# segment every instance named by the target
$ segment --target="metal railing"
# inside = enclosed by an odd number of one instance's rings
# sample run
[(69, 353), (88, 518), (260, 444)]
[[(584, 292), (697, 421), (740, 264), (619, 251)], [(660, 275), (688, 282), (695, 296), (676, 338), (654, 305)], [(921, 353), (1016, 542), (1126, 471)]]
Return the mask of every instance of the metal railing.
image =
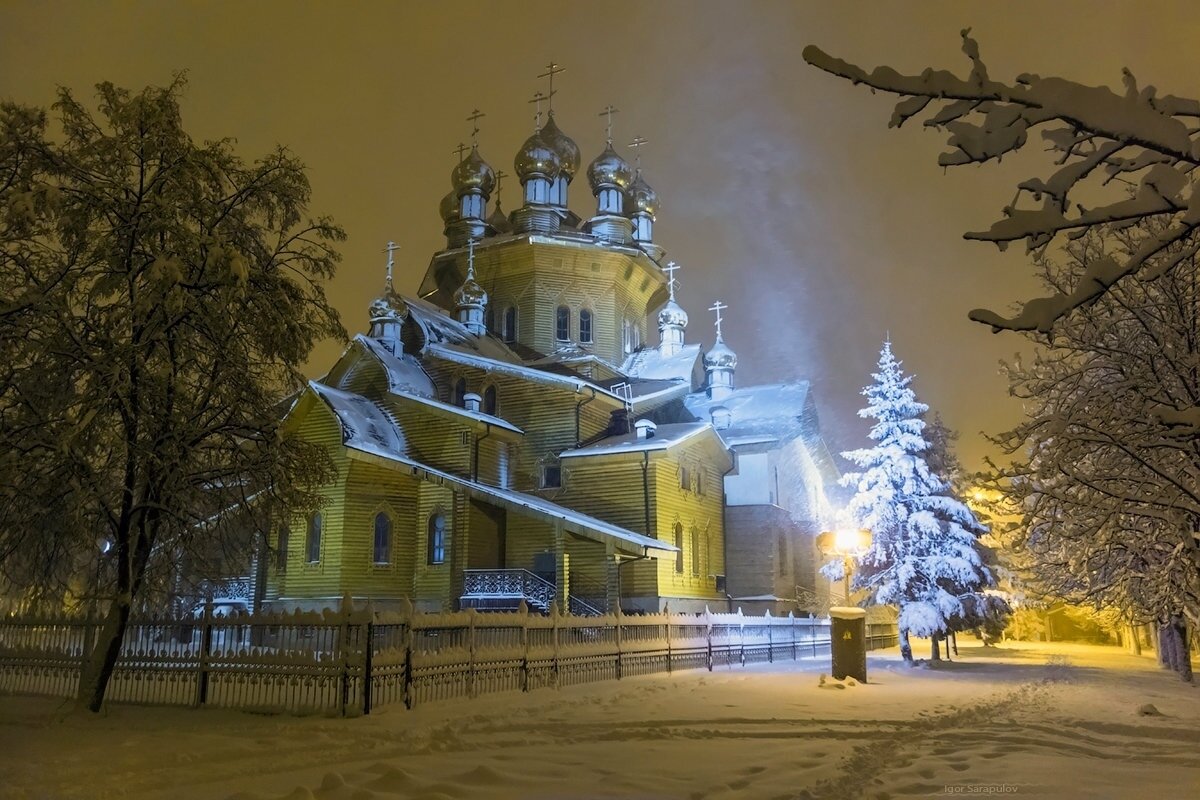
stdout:
[[(464, 571), (464, 588), (461, 600), (470, 600), (494, 598), (523, 599), (527, 605), (546, 614), (554, 604), (557, 594), (557, 588), (555, 584), (530, 571), (523, 569), (470, 569)], [(569, 594), (570, 613), (583, 616), (598, 615), (602, 612), (592, 604)]]

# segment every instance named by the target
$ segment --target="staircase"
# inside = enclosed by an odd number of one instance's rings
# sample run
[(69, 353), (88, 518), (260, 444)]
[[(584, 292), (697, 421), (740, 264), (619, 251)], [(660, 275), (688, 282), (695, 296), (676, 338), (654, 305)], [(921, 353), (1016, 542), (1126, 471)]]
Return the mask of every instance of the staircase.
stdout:
[[(548, 614), (558, 591), (555, 584), (527, 570), (521, 569), (491, 569), (487, 570), (465, 570), (464, 575), (464, 591), (460, 599), (460, 608), (474, 608), (480, 611), (516, 611), (523, 600), (529, 609)], [(591, 603), (569, 595), (569, 613), (578, 616), (598, 616), (603, 612)]]

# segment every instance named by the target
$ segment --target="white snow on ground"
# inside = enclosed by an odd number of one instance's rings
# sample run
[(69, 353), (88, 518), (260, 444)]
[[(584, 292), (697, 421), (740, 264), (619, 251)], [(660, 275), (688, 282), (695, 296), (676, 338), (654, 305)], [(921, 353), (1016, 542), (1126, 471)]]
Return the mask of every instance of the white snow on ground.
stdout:
[[(1195, 797), (1200, 786), (1200, 691), (1158, 668), (1152, 659), (1101, 646), (1010, 644), (985, 649), (974, 643), (961, 647), (962, 660), (933, 669), (903, 667), (894, 651), (870, 654), (868, 686), (819, 679), (825, 660), (680, 673), (432, 704), (409, 711), (394, 707), (359, 719), (272, 717), (222, 711), (113, 706), (105, 716), (61, 714), (59, 700), (0, 697), (0, 797), (20, 800), (138, 798), (182, 800), (363, 800), (399, 798), (427, 800), (591, 798), (682, 798), (688, 800), (816, 798), (835, 800), (988, 794), (1029, 798)], [(1162, 715), (1139, 713), (1151, 703)]]

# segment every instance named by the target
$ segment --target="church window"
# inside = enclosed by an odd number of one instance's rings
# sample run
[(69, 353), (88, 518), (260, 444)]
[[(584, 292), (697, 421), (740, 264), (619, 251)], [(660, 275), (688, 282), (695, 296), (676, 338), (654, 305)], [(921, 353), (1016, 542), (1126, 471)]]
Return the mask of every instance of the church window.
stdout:
[(380, 512), (374, 518), (374, 564), (386, 564), (391, 562), (391, 532), (392, 526), (391, 521), (387, 514)]
[(676, 523), (674, 527), (674, 544), (677, 549), (675, 565), (675, 572), (681, 575), (684, 571), (684, 554), (683, 550), (684, 542), (684, 538), (683, 527), (681, 523)]
[(322, 528), (322, 517), (320, 513), (316, 513), (309, 518), (307, 531), (306, 548), (306, 558), (308, 563), (317, 563), (320, 561)]
[(680, 486), (683, 490), (688, 491), (691, 489), (691, 477), (690, 470), (685, 466), (681, 465), (679, 469), (680, 481)]
[(706, 471), (703, 466), (698, 466), (695, 471), (695, 491), (697, 495), (704, 495), (705, 491), (705, 485)]
[(624, 319), (622, 327), (622, 342), (623, 352), (628, 354), (632, 352), (632, 326), (630, 320)]
[(288, 550), (290, 535), (290, 529), (286, 523), (280, 527), (278, 532), (276, 552), (276, 567), (279, 574), (284, 574), (287, 568)]
[(457, 406), (464, 407), (465, 405), (465, 396), (467, 392), (467, 383), (465, 378), (460, 378), (454, 385), (453, 404)]
[(691, 567), (693, 576), (699, 576), (701, 571), (701, 553), (699, 541), (699, 530), (694, 526), (690, 530), (691, 548)]
[(579, 319), (579, 339), (581, 343), (593, 343), (592, 320), (592, 313), (589, 309), (585, 308), (580, 310)]
[(640, 328), (635, 321), (631, 321), (631, 335), (632, 341), (631, 345), (633, 350), (637, 350), (641, 346), (640, 335)]
[(445, 515), (440, 512), (436, 512), (429, 517), (427, 528), (427, 560), (430, 566), (445, 563)]
[(570, 337), (570, 311), (568, 307), (564, 306), (559, 306), (556, 310), (556, 323), (555, 327), (556, 339), (560, 341), (569, 341)]
[(542, 488), (559, 488), (562, 484), (561, 466), (557, 463), (543, 465), (542, 474)]
[(506, 342), (512, 342), (516, 340), (517, 336), (517, 308), (514, 306), (509, 306), (504, 310), (502, 337)]
[(497, 388), (493, 385), (486, 388), (483, 394), (483, 412), (489, 415), (496, 416), (498, 409)]

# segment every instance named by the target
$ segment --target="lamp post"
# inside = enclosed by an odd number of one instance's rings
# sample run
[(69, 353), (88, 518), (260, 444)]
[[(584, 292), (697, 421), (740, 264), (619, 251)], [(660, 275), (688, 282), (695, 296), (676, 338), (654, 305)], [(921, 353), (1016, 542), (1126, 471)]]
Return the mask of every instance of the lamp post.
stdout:
[(871, 534), (868, 530), (848, 527), (843, 527), (833, 531), (826, 531), (819, 535), (817, 541), (819, 549), (827, 556), (841, 558), (843, 562), (844, 601), (848, 606), (851, 601), (851, 585), (852, 559), (861, 555), (870, 546)]

